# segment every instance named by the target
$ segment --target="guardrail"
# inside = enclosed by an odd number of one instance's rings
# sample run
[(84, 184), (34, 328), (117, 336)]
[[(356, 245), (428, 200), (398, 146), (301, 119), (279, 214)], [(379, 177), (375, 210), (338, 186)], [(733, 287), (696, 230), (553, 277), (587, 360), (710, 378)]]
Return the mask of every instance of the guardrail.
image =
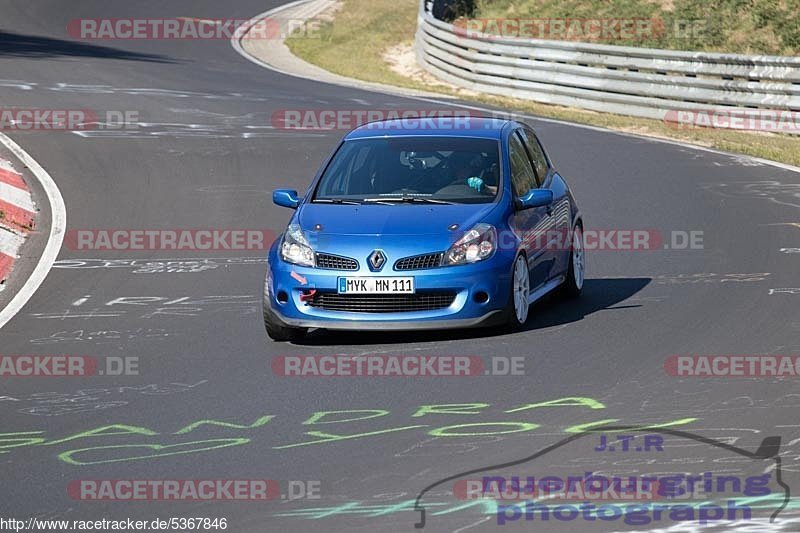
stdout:
[[(564, 41), (519, 38), (482, 34), (438, 20), (426, 9), (425, 0), (420, 1), (416, 39), (416, 51), (419, 65), (439, 79), (464, 88), (486, 93), (566, 106), (664, 120), (680, 111), (728, 113), (733, 116), (763, 118), (765, 110), (788, 112), (800, 110), (800, 57), (760, 56), (667, 50)], [(800, 133), (800, 119), (796, 113), (790, 113), (798, 123), (791, 133)]]

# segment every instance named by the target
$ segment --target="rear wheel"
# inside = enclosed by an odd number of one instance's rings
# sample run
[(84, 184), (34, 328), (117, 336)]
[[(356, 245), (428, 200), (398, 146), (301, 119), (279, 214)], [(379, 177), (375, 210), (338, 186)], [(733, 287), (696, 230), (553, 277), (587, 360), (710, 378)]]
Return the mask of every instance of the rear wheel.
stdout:
[(507, 324), (513, 330), (522, 327), (527, 321), (529, 309), (530, 279), (526, 257), (521, 254), (516, 258), (512, 275), (511, 292), (509, 302), (506, 311)]
[(567, 297), (576, 297), (580, 295), (584, 284), (585, 276), (585, 251), (584, 247), (582, 227), (579, 222), (576, 226), (573, 232), (569, 266), (566, 279), (562, 287), (562, 293)]

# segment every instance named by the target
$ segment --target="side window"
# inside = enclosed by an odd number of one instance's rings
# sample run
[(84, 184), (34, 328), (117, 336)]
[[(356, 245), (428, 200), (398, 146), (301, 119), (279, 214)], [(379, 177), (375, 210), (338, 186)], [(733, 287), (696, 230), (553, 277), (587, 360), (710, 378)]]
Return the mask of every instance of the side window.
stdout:
[(548, 166), (547, 159), (541, 146), (541, 145), (533, 132), (527, 129), (520, 130), (520, 132), (524, 140), (536, 172), (540, 187), (544, 181), (547, 174)]
[(518, 135), (515, 133), (509, 137), (509, 153), (511, 174), (511, 178), (516, 196), (522, 195), (532, 189), (537, 187), (534, 171), (523, 144)]

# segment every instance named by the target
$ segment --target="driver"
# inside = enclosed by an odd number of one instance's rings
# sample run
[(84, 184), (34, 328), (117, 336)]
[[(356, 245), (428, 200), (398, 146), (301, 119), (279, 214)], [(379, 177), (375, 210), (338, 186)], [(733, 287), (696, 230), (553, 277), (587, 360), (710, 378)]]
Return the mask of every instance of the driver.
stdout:
[(453, 184), (464, 184), (480, 193), (496, 194), (497, 190), (497, 186), (486, 183), (482, 176), (484, 173), (482, 163), (483, 159), (480, 155), (468, 154), (453, 154), (453, 169), (454, 177)]

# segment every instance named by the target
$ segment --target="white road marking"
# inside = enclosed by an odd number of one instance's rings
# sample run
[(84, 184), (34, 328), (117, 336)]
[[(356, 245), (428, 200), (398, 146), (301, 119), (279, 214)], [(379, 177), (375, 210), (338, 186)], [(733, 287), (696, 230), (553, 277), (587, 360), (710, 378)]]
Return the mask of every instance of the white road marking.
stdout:
[(32, 273), (21, 288), (4, 309), (0, 310), (0, 329), (13, 318), (25, 305), (43, 282), (50, 270), (61, 248), (66, 228), (66, 209), (63, 199), (56, 183), (45, 169), (7, 135), (0, 133), (0, 142), (18, 158), (31, 172), (41, 185), (50, 204), (51, 220), (49, 235), (42, 255)]

